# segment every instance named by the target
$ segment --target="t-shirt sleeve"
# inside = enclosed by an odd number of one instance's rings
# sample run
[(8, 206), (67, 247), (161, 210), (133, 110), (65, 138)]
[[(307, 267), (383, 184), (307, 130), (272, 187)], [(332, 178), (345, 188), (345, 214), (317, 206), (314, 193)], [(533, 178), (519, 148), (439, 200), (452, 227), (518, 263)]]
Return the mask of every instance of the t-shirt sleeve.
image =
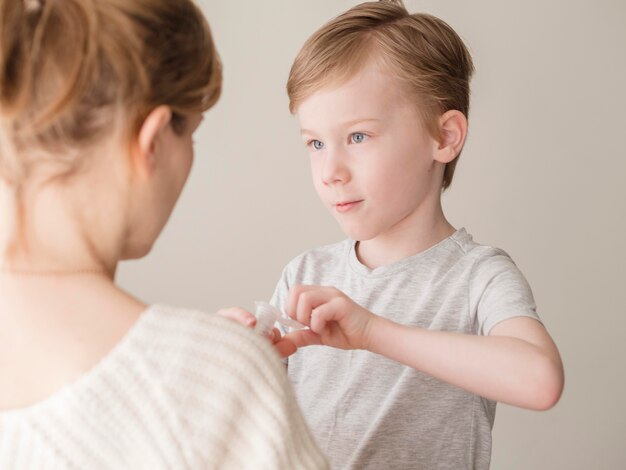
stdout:
[[(289, 264), (283, 270), (275, 288), (275, 289), (270, 301), (270, 304), (284, 312), (290, 286), (288, 271), (289, 273)], [(278, 327), (281, 330), (282, 334), (286, 334), (289, 329), (279, 324)]]
[(470, 307), (475, 316), (478, 326), (478, 334), (483, 335), (488, 335), (493, 327), (502, 321), (515, 317), (529, 317), (541, 322), (536, 310), (536, 304), (529, 284), (522, 273), (507, 253), (498, 249), (491, 249), (478, 259), (474, 266), (469, 288)]

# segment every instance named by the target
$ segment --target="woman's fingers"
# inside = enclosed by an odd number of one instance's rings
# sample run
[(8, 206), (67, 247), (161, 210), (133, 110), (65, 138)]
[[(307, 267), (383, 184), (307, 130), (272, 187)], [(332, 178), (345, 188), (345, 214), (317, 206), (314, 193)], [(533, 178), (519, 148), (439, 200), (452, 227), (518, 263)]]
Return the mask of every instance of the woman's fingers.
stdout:
[(217, 311), (216, 313), (221, 316), (228, 318), (237, 322), (247, 327), (254, 327), (256, 324), (256, 318), (253, 314), (242, 308), (238, 307), (233, 307), (229, 308), (223, 308)]

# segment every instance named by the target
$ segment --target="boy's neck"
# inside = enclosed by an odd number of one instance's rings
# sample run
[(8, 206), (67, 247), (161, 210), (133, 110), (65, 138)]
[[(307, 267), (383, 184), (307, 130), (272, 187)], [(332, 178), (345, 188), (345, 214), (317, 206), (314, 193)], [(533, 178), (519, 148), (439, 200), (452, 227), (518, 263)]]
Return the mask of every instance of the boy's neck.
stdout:
[(358, 242), (356, 246), (356, 254), (359, 261), (370, 269), (375, 269), (381, 266), (388, 265), (419, 253), (428, 249), (452, 235), (457, 230), (442, 215), (429, 223), (412, 224), (407, 227), (397, 228), (370, 240)]

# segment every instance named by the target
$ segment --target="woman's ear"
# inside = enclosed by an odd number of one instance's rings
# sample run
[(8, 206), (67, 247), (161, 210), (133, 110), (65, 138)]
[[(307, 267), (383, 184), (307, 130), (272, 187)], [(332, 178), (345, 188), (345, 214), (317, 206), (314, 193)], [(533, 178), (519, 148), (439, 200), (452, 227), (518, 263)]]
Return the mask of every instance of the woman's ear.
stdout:
[(140, 128), (136, 141), (135, 152), (133, 152), (132, 159), (133, 166), (139, 175), (145, 177), (149, 177), (152, 173), (157, 162), (158, 154), (160, 147), (160, 142), (170, 123), (172, 115), (171, 109), (168, 106), (162, 105), (153, 109), (144, 120)]
[(435, 156), (435, 160), (444, 163), (448, 163), (452, 161), (458, 156), (462, 149), (466, 139), (468, 126), (467, 119), (463, 113), (457, 110), (449, 110), (442, 115), (439, 119), (439, 128), (440, 138), (438, 147)]

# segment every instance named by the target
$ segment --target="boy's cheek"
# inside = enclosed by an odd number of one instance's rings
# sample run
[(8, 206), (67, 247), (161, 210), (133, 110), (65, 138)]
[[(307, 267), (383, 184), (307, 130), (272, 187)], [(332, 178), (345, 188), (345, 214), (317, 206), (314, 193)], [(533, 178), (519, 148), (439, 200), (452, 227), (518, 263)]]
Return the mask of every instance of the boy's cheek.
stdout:
[(329, 189), (323, 184), (324, 183), (313, 174), (313, 184), (316, 192), (318, 196), (326, 207), (327, 206), (332, 203), (330, 201)]

